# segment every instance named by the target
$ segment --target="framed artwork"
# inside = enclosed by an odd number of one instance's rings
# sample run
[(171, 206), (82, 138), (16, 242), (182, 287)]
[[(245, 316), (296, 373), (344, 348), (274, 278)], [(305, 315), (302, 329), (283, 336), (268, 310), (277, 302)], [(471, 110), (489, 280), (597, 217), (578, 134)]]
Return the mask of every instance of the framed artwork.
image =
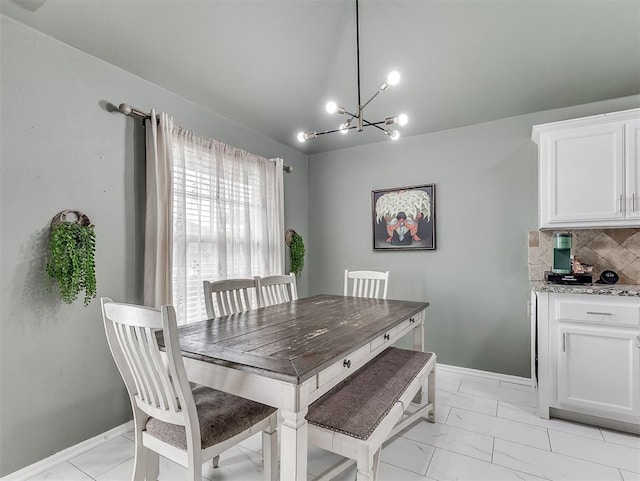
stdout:
[(425, 185), (412, 186), (372, 191), (372, 205), (373, 247), (374, 251), (415, 250), (432, 250), (436, 248), (435, 237), (435, 184), (427, 184)]

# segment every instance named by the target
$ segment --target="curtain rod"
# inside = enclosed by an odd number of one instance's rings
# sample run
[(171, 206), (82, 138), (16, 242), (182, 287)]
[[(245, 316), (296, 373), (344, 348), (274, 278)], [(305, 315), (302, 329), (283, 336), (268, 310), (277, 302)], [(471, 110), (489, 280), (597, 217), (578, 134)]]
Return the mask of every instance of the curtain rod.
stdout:
[[(142, 118), (144, 120), (151, 118), (150, 114), (142, 111), (125, 103), (121, 103), (118, 108), (119, 112), (125, 115), (130, 116)], [(283, 165), (283, 169), (286, 173), (290, 173), (293, 171), (293, 167), (289, 165)]]

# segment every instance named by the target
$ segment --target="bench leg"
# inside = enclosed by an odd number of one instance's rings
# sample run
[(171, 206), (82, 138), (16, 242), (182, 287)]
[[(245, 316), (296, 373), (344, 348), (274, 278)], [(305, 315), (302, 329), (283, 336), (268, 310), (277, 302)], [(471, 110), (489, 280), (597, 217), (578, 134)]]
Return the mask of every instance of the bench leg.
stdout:
[(378, 470), (379, 466), (381, 446), (372, 456), (369, 452), (365, 457), (367, 459), (363, 459), (363, 457), (359, 457), (357, 464), (357, 474), (356, 481), (376, 481), (378, 476)]
[[(421, 323), (413, 329), (413, 350), (421, 352), (424, 352), (424, 318)], [(421, 388), (411, 402), (421, 404), (422, 402), (423, 392), (422, 388)], [(420, 315), (424, 316), (424, 311)]]
[(432, 408), (429, 413), (427, 420), (431, 423), (435, 423), (435, 417), (436, 401), (435, 397), (436, 383), (436, 364), (434, 361), (433, 367), (431, 371), (428, 376), (428, 403), (432, 403)]

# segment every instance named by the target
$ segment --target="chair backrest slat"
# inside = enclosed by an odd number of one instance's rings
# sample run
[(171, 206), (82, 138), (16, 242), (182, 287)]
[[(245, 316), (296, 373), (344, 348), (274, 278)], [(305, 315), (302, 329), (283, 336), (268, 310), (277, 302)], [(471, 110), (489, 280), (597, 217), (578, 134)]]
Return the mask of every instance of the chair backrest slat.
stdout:
[(258, 304), (260, 308), (292, 301), (298, 298), (295, 274), (292, 273), (288, 275), (278, 275), (263, 277), (255, 277), (258, 296)]
[(389, 271), (384, 272), (376, 271), (353, 271), (345, 270), (344, 281), (344, 295), (347, 296), (386, 299)]
[[(132, 399), (136, 406), (148, 415), (170, 423), (182, 425), (197, 423), (195, 405), (184, 367), (180, 351), (175, 314), (171, 306), (164, 306), (162, 311), (134, 305), (115, 303), (103, 297), (102, 302), (104, 324), (109, 346)], [(157, 338), (158, 331), (162, 331), (167, 352), (167, 362), (163, 361)]]
[(257, 307), (257, 299), (256, 284), (254, 279), (231, 279), (213, 282), (203, 281), (205, 304), (208, 318), (218, 317), (231, 315), (246, 311)]

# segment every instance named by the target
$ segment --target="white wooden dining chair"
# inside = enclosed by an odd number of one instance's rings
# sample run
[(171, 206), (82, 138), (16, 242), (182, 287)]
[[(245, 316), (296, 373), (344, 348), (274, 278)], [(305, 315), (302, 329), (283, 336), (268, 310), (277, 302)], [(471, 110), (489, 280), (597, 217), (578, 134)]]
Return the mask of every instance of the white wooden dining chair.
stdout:
[(231, 279), (212, 282), (208, 281), (203, 281), (203, 285), (205, 304), (207, 317), (211, 318), (235, 314), (256, 308), (258, 307), (258, 302), (256, 284), (255, 279), (243, 278), (238, 279)]
[[(264, 469), (264, 480), (274, 481), (278, 478), (277, 467), (277, 409), (204, 386), (190, 385), (184, 366), (179, 343), (175, 312), (173, 306), (163, 306), (160, 310), (127, 304), (116, 303), (108, 298), (101, 298), (101, 305), (106, 336), (113, 357), (127, 388), (133, 410), (135, 443), (135, 457), (132, 481), (157, 481), (159, 470), (159, 454), (187, 468), (189, 481), (202, 481), (202, 463), (212, 459), (214, 468), (222, 452), (262, 430)], [(166, 361), (159, 347), (157, 335), (160, 331), (163, 335), (166, 348)]]
[(389, 275), (389, 271), (384, 272), (378, 271), (353, 271), (345, 270), (344, 279), (344, 296), (386, 299), (387, 293), (387, 287)]
[(259, 307), (265, 307), (298, 299), (296, 283), (296, 278), (294, 272), (287, 275), (278, 275), (263, 277), (255, 277), (256, 285), (258, 296), (258, 303)]

